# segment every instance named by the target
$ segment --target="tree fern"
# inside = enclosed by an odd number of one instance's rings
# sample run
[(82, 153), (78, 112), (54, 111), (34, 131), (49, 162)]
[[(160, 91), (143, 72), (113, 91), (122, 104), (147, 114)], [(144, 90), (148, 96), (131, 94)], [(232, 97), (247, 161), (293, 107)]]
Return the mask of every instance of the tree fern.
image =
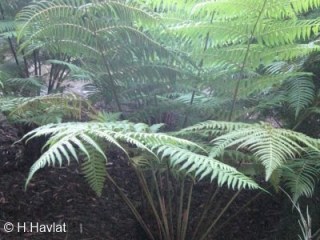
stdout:
[[(273, 87), (279, 89), (286, 80), (286, 76), (277, 73), (273, 73), (267, 76), (253, 75), (247, 75), (247, 72), (254, 72), (262, 66), (266, 66), (276, 61), (291, 61), (296, 60), (315, 51), (320, 51), (316, 41), (312, 41), (317, 36), (319, 29), (319, 18), (307, 19), (302, 19), (300, 15), (319, 7), (319, 1), (271, 1), (261, 0), (257, 1), (228, 0), (224, 1), (207, 1), (203, 2), (189, 1), (185, 2), (181, 1), (157, 1), (153, 3), (145, 2), (157, 7), (164, 17), (171, 14), (177, 14), (176, 22), (171, 21), (167, 23), (167, 33), (175, 35), (182, 42), (180, 46), (184, 51), (189, 52), (192, 57), (206, 68), (213, 68), (228, 69), (223, 77), (214, 77), (208, 78), (204, 85), (214, 91), (214, 96), (221, 93), (228, 97), (233, 96), (233, 101), (258, 95)], [(288, 96), (288, 100), (296, 115), (311, 102), (311, 95), (304, 91), (305, 95), (301, 95), (301, 101), (297, 99), (293, 100), (292, 95)], [(179, 15), (190, 12), (190, 17), (182, 21)], [(234, 111), (234, 102), (230, 111)], [(296, 85), (301, 84), (298, 78)], [(238, 76), (234, 75), (237, 70)], [(220, 69), (219, 73), (224, 71)]]
[[(42, 1), (39, 3), (30, 5), (22, 10), (17, 16), (17, 20), (26, 23), (18, 28), (18, 40), (23, 38), (24, 42), (21, 47), (23, 48), (28, 45), (36, 47), (32, 42), (38, 41), (40, 46), (45, 46), (53, 51), (55, 47), (53, 43), (63, 48), (63, 40), (67, 45), (63, 49), (70, 52), (70, 48), (74, 43), (74, 47), (83, 46), (77, 51), (72, 51), (72, 53), (76, 53), (83, 49), (89, 50), (94, 54), (101, 55), (100, 51), (96, 49), (96, 37), (105, 37), (110, 43), (114, 42), (113, 46), (114, 50), (121, 49), (116, 43), (117, 39), (134, 41), (135, 39), (138, 41), (144, 39), (144, 43), (149, 45), (151, 50), (151, 44), (155, 43), (148, 37), (131, 26), (131, 22), (141, 20), (152, 19), (153, 17), (147, 13), (136, 8), (117, 2), (110, 1), (90, 3), (88, 4), (84, 1), (70, 2), (69, 1)], [(46, 24), (48, 17), (54, 23), (50, 25)], [(50, 33), (55, 33), (56, 37), (49, 39)], [(94, 22), (94, 25), (90, 24), (90, 20)], [(106, 21), (99, 21), (99, 18)], [(110, 21), (111, 17), (114, 20)], [(123, 45), (121, 47), (127, 48)], [(45, 41), (41, 43), (39, 41)]]
[[(54, 1), (43, 1), (31, 4), (22, 10), (17, 16), (16, 20), (24, 23), (18, 26), (17, 37), (22, 51), (27, 55), (36, 50), (48, 52), (52, 57), (64, 54), (81, 63), (81, 68), (89, 73), (93, 83), (89, 85), (98, 93), (94, 95), (109, 104), (112, 99), (116, 103), (119, 111), (121, 111), (121, 105), (127, 95), (124, 93), (134, 84), (150, 84), (152, 78), (157, 83), (166, 83), (171, 84), (171, 80), (180, 77), (183, 73), (182, 68), (170, 63), (181, 62), (175, 54), (154, 39), (150, 34), (150, 28), (156, 25), (158, 17), (154, 12), (139, 8), (139, 4), (114, 1), (81, 1), (73, 2), (58, 0)], [(74, 67), (61, 62), (55, 62), (49, 61), (53, 64), (75, 69)], [(84, 75), (72, 74), (79, 77)], [(52, 24), (48, 25), (48, 18)], [(141, 92), (139, 88), (136, 92)]]

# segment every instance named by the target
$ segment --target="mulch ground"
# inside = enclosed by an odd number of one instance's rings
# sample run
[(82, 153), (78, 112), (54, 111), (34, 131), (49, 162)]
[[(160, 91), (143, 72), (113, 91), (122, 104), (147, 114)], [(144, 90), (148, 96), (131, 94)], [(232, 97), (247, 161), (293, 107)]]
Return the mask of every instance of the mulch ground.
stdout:
[[(24, 188), (25, 180), (31, 165), (34, 160), (27, 157), (35, 152), (26, 149), (22, 144), (11, 145), (19, 136), (14, 132), (14, 128), (6, 126), (6, 132), (0, 132), (0, 240), (22, 239), (43, 240), (55, 239), (78, 240), (100, 239), (121, 240), (142, 240), (147, 239), (134, 217), (118, 195), (112, 185), (107, 182), (101, 197), (97, 197), (87, 184), (75, 165), (59, 169), (45, 168), (37, 173), (25, 192)], [(237, 239), (242, 240), (255, 240), (274, 239), (273, 235), (279, 226), (281, 207), (278, 201), (270, 195), (262, 194), (261, 196), (213, 236), (212, 234), (208, 239), (227, 240)], [(135, 174), (123, 158), (115, 153), (110, 159), (112, 163), (109, 167), (110, 173), (132, 199), (137, 202), (142, 196)], [(58, 224), (66, 224), (67, 233), (55, 233), (17, 232), (16, 228), (12, 233), (6, 233), (3, 227), (6, 222), (12, 222), (17, 229), (17, 224), (29, 223), (50, 224), (54, 222)], [(192, 225), (196, 222), (198, 214), (209, 196), (210, 183), (202, 183), (195, 186), (190, 219)], [(218, 223), (223, 223), (254, 196), (258, 192), (243, 191)], [(230, 191), (222, 190), (221, 195), (222, 199), (232, 196)]]

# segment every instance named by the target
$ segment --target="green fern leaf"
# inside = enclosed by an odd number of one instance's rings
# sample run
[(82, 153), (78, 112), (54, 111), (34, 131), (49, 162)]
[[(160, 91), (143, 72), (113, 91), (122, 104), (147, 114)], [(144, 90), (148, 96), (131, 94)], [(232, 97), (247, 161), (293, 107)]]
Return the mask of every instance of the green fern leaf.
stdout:
[(252, 189), (259, 188), (257, 184), (253, 180), (239, 172), (234, 168), (219, 161), (213, 158), (191, 152), (185, 149), (177, 148), (173, 146), (167, 145), (158, 148), (156, 153), (161, 154), (162, 158), (169, 157), (170, 163), (173, 167), (179, 166), (179, 171), (185, 170), (189, 173), (194, 173), (196, 177), (200, 180), (208, 176), (212, 182), (215, 178), (220, 186), (226, 184), (228, 188), (236, 189), (247, 188)]
[(301, 76), (290, 80), (288, 83), (288, 99), (289, 105), (295, 112), (295, 117), (297, 118), (300, 112), (311, 104), (315, 96), (315, 87), (313, 83), (311, 78), (307, 76)]
[(311, 197), (313, 195), (314, 189), (320, 173), (319, 169), (314, 164), (314, 162), (306, 160), (300, 159), (295, 159), (294, 162), (286, 164), (283, 168), (283, 173), (282, 175), (285, 182), (285, 186), (289, 189), (292, 195), (293, 202), (296, 203), (301, 196)]
[(101, 196), (105, 181), (106, 177), (106, 160), (105, 156), (100, 154), (99, 152), (95, 151), (97, 149), (91, 149), (89, 150), (90, 154), (90, 159), (86, 159), (82, 164), (81, 168), (87, 181), (92, 189), (93, 189), (98, 196)]

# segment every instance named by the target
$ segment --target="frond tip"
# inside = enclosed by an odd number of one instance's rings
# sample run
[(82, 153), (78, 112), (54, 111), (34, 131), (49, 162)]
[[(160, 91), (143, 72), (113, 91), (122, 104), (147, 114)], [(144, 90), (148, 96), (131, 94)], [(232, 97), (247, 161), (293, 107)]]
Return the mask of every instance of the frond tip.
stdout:
[(90, 151), (90, 158), (83, 162), (81, 168), (84, 175), (91, 188), (93, 189), (98, 196), (101, 196), (105, 181), (106, 177), (106, 160), (104, 156), (92, 149), (92, 151), (88, 150)]
[(163, 157), (169, 157), (171, 165), (178, 168), (181, 171), (185, 171), (193, 174), (200, 180), (206, 177), (209, 177), (211, 181), (216, 179), (219, 186), (226, 184), (228, 188), (237, 189), (247, 188), (250, 189), (255, 189), (259, 188), (258, 184), (251, 179), (235, 169), (235, 168), (221, 162), (211, 157), (206, 156), (195, 153), (188, 150), (179, 148), (172, 146), (163, 146), (156, 150), (159, 156)]

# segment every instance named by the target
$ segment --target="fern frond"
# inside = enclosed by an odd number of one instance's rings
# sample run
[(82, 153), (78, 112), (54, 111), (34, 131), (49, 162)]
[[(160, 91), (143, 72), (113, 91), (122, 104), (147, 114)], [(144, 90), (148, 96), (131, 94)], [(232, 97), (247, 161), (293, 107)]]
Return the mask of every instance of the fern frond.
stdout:
[(300, 76), (302, 77), (292, 78), (294, 79), (289, 79), (288, 84), (288, 88), (287, 92), (288, 96), (288, 100), (289, 106), (295, 111), (295, 115), (296, 119), (297, 117), (301, 111), (310, 105), (314, 99), (315, 95), (315, 87), (311, 77), (309, 76)]
[(228, 188), (237, 189), (245, 188), (254, 189), (259, 187), (253, 180), (239, 172), (234, 168), (219, 161), (213, 158), (191, 152), (187, 150), (168, 145), (157, 148), (157, 153), (161, 155), (161, 157), (169, 157), (171, 165), (175, 167), (179, 166), (179, 171), (185, 170), (189, 173), (194, 172), (195, 176), (200, 180), (206, 177), (206, 176), (210, 177), (212, 182), (215, 178), (217, 181), (219, 186), (226, 184)]
[(251, 124), (242, 123), (238, 122), (222, 122), (210, 120), (208, 121), (202, 122), (192, 126), (182, 129), (181, 132), (190, 132), (197, 131), (216, 130), (225, 132), (229, 132), (235, 130), (246, 128), (248, 128), (252, 126)]
[(28, 5), (19, 12), (16, 17), (17, 21), (23, 22), (25, 24), (20, 25), (18, 31), (17, 37), (18, 41), (28, 34), (26, 33), (31, 30), (29, 28), (31, 24), (38, 23), (39, 26), (44, 25), (43, 19), (57, 19), (55, 20), (66, 18), (80, 13), (76, 11), (78, 7), (85, 3), (85, 1), (80, 1), (74, 1), (73, 3), (74, 5), (69, 4), (65, 1), (42, 1)]
[(147, 24), (154, 24), (157, 19), (157, 15), (152, 12), (147, 12), (146, 9), (143, 9), (117, 1), (102, 1), (102, 2), (86, 4), (81, 7), (80, 8), (90, 15), (96, 17), (108, 19), (112, 18), (112, 21), (119, 21), (123, 23), (134, 22), (143, 22), (144, 26)]
[[(75, 160), (79, 161), (78, 158), (74, 145), (79, 148), (79, 150), (85, 154), (88, 158), (90, 161), (90, 156), (87, 150), (81, 141), (75, 136), (69, 135), (70, 136), (65, 136), (63, 137), (58, 141), (54, 143), (50, 142), (51, 141), (47, 142), (47, 145), (50, 145), (50, 149), (47, 151), (31, 166), (28, 177), (26, 181), (26, 185), (24, 186), (27, 186), (30, 181), (35, 173), (40, 169), (46, 166), (51, 166), (49, 165), (55, 166), (57, 161), (58, 161), (60, 166), (62, 166), (63, 158), (62, 159), (62, 154), (68, 161), (69, 164), (72, 156)], [(101, 149), (98, 150), (102, 151)]]
[[(21, 49), (27, 49), (26, 54), (40, 47), (45, 47), (53, 51), (66, 52), (76, 54), (78, 49), (78, 54), (83, 50), (83, 54), (88, 53), (92, 56), (95, 54), (101, 55), (101, 51), (102, 41), (110, 43), (106, 44), (113, 47), (118, 46), (113, 52), (125, 49), (129, 47), (128, 42), (132, 44), (144, 42), (151, 49), (161, 48), (160, 52), (164, 50), (162, 47), (145, 34), (133, 27), (131, 23), (135, 21), (146, 21), (154, 18), (149, 14), (143, 10), (114, 1), (90, 3), (83, 1), (71, 2), (56, 0), (54, 1), (43, 1), (31, 5), (22, 10), (17, 16), (17, 20), (25, 23), (18, 28), (18, 41), (22, 40)], [(47, 24), (49, 18), (53, 24)], [(47, 37), (54, 34), (54, 38)], [(137, 47), (141, 46), (141, 43), (134, 46)]]
[[(245, 99), (251, 95), (263, 93), (265, 94), (273, 89), (277, 89), (287, 80), (292, 79), (292, 86), (296, 85), (294, 79), (297, 79), (296, 86), (300, 85), (301, 87), (304, 86), (301, 90), (300, 96), (303, 98), (299, 103), (306, 105), (313, 99), (310, 99), (310, 90), (312, 93), (312, 83), (309, 78), (312, 74), (301, 72), (289, 72), (287, 73), (276, 74), (270, 75), (266, 74), (262, 75), (258, 75), (242, 79), (239, 85), (238, 95), (240, 99)], [(222, 96), (226, 97), (231, 96), (237, 84), (237, 78), (230, 78), (225, 79), (219, 78), (211, 81), (217, 84), (214, 88), (217, 96)], [(296, 105), (292, 104), (294, 106), (299, 105), (296, 102)], [(295, 90), (298, 91), (297, 88), (294, 88)], [(307, 83), (307, 78), (309, 80)], [(299, 85), (299, 81), (301, 82)], [(301, 94), (305, 93), (305, 95)]]
[(319, 140), (311, 138), (301, 133), (296, 132), (284, 129), (277, 129), (268, 124), (263, 123), (257, 124), (234, 123), (224, 122), (209, 121), (207, 122), (201, 123), (183, 130), (181, 131), (195, 131), (199, 132), (203, 131), (205, 134), (209, 130), (221, 135), (216, 138), (212, 141), (214, 145), (211, 152), (211, 157), (217, 157), (222, 155), (225, 149), (233, 146), (240, 150), (250, 151), (262, 164), (266, 170), (266, 180), (268, 180), (274, 171), (283, 165), (288, 159), (292, 159), (300, 155), (305, 152), (305, 147), (311, 148), (315, 151), (320, 151), (320, 144)]
[(83, 68), (76, 65), (75, 64), (60, 60), (54, 59), (50, 59), (45, 61), (45, 63), (51, 64), (60, 65), (67, 67), (69, 69), (70, 69), (72, 77), (73, 76), (77, 76), (77, 78), (80, 78), (86, 80), (90, 80), (94, 78), (94, 74), (90, 72), (87, 70), (83, 69)]
[(101, 196), (105, 181), (106, 177), (106, 161), (105, 156), (102, 155), (94, 149), (88, 149), (90, 155), (90, 159), (86, 159), (81, 165), (81, 169), (86, 179), (90, 186), (95, 192), (98, 196)]
[[(35, 93), (39, 92), (41, 88), (44, 84), (39, 77), (30, 77), (28, 78), (9, 78), (3, 81), (3, 82), (6, 87), (6, 91), (9, 92), (14, 92), (16, 96), (26, 96), (27, 93), (28, 94), (27, 96), (33, 95), (30, 93)], [(24, 93), (25, 91), (26, 93), (25, 95)]]
[(60, 122), (63, 117), (75, 118), (76, 119), (81, 119), (81, 115), (83, 111), (94, 112), (90, 104), (82, 98), (77, 96), (73, 94), (53, 94), (51, 95), (41, 96), (37, 97), (23, 98), (13, 98), (1, 99), (2, 105), (0, 108), (3, 111), (8, 112), (8, 117), (13, 121), (22, 121), (28, 123), (34, 123), (40, 125), (55, 122)]
[(123, 113), (119, 112), (107, 112), (101, 111), (103, 112), (99, 112), (95, 115), (91, 116), (92, 120), (100, 122), (112, 122), (120, 120), (121, 114)]
[(9, 33), (15, 32), (16, 24), (14, 21), (5, 20), (1, 20), (3, 21), (0, 21), (0, 35), (6, 34)]
[(181, 171), (184, 169), (188, 172), (193, 172), (201, 179), (206, 176), (209, 175), (212, 180), (217, 178), (219, 185), (227, 184), (230, 188), (258, 188), (258, 185), (235, 169), (212, 158), (191, 151), (186, 149), (187, 147), (197, 149), (198, 152), (204, 151), (200, 146), (190, 141), (159, 133), (152, 133), (156, 130), (144, 124), (136, 124), (125, 121), (119, 122), (98, 123), (94, 122), (84, 123), (72, 123), (52, 124), (40, 127), (28, 133), (23, 137), (28, 141), (36, 137), (50, 135), (49, 139), (44, 147), (49, 149), (32, 165), (26, 184), (27, 185), (36, 171), (47, 165), (53, 165), (57, 162), (61, 165), (64, 157), (70, 162), (71, 158), (78, 160), (78, 155), (76, 149), (84, 154), (88, 161), (92, 160), (90, 154), (91, 149), (95, 151), (100, 155), (106, 158), (101, 148), (94, 139), (108, 143), (117, 147), (126, 153), (123, 143), (134, 145), (140, 149), (145, 151), (154, 156), (154, 159), (169, 157), (172, 165), (177, 166), (178, 164)]
[(320, 1), (318, 0), (309, 0), (297, 1), (293, 0), (289, 2), (292, 4), (292, 8), (293, 8), (295, 12), (300, 13), (302, 13), (310, 11), (312, 9), (319, 8), (320, 6)]
[[(257, 68), (260, 64), (269, 65), (272, 61), (287, 60), (291, 60), (295, 59), (299, 57), (305, 56), (311, 53), (319, 50), (319, 46), (312, 43), (308, 44), (289, 44), (284, 46), (274, 47), (269, 48), (259, 45), (252, 44), (250, 50), (248, 57), (247, 63), (247, 67), (253, 69)], [(209, 49), (204, 53), (199, 54), (199, 51), (195, 52), (193, 55), (198, 58), (203, 58), (205, 62), (209, 63), (212, 65), (231, 65), (240, 67), (240, 65), (247, 50), (246, 51), (247, 46), (243, 45), (237, 45), (226, 48), (216, 49)]]
[(292, 195), (293, 202), (296, 203), (301, 196), (311, 197), (313, 195), (314, 189), (319, 177), (320, 171), (319, 167), (316, 167), (314, 162), (307, 159), (294, 159), (294, 161), (283, 166), (283, 172), (282, 176), (284, 180), (286, 187), (289, 188), (290, 192)]

